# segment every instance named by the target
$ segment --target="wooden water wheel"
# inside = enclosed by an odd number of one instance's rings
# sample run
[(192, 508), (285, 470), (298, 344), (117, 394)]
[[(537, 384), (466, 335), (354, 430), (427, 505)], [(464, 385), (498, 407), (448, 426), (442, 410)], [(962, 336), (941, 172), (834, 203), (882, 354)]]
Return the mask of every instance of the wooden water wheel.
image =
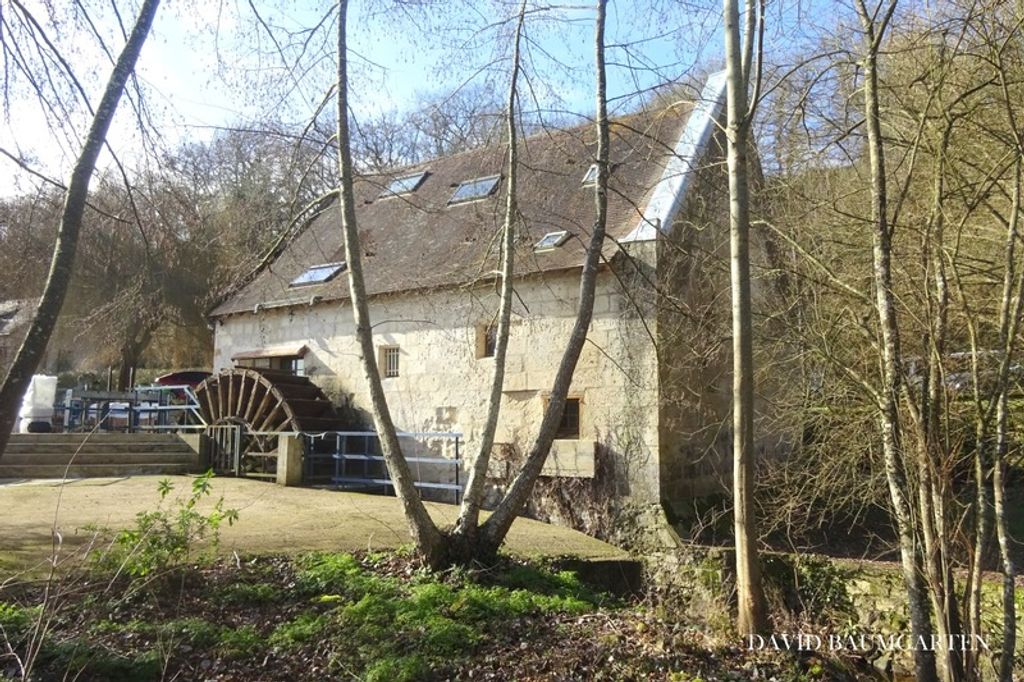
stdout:
[[(196, 387), (195, 391), (203, 417), (214, 445), (211, 458), (214, 471), (257, 477), (272, 478), (275, 474), (278, 432), (319, 432), (342, 429), (343, 425), (332, 403), (308, 377), (295, 375), (278, 370), (235, 368), (211, 376)], [(216, 428), (230, 426), (240, 427), (236, 429)]]

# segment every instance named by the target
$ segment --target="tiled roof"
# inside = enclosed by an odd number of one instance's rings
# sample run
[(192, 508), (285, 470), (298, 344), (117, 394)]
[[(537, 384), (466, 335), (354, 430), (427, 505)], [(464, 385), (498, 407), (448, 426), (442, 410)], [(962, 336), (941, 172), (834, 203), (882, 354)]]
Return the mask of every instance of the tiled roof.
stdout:
[[(367, 292), (371, 295), (464, 284), (494, 277), (505, 204), (506, 145), (472, 150), (381, 175), (360, 177), (354, 186)], [(581, 183), (595, 155), (596, 135), (593, 125), (542, 133), (520, 140), (519, 208), (522, 218), (516, 274), (521, 275), (581, 266), (594, 217), (594, 189)], [(623, 238), (637, 226), (644, 206), (661, 174), (690, 112), (688, 104), (613, 120), (610, 126), (612, 171), (609, 187), (608, 236)], [(309, 303), (313, 297), (326, 301), (348, 298), (347, 279), (343, 273), (323, 284), (292, 287), (288, 284), (311, 266), (345, 260), (338, 202), (333, 202), (305, 226), (275, 261), (212, 312), (214, 316), (253, 311), (257, 306), (272, 307)], [(498, 191), (483, 199), (448, 206), (449, 198), (461, 182), (502, 173)], [(382, 197), (382, 191), (393, 179), (423, 170), (429, 173), (413, 193)], [(554, 249), (535, 254), (531, 246), (547, 232), (569, 230), (571, 239)]]

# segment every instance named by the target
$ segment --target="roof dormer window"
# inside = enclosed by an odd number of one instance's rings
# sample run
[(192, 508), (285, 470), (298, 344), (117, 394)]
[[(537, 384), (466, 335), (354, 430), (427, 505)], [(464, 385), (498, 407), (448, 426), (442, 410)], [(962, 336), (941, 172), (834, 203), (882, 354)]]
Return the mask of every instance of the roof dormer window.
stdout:
[(598, 164), (595, 163), (590, 165), (581, 182), (581, 185), (587, 186), (596, 184), (598, 177), (598, 171), (599, 169)]
[(493, 194), (496, 190), (500, 181), (501, 175), (490, 176), (462, 182), (457, 187), (448, 202), (448, 205), (456, 204), (484, 198)]
[(429, 173), (425, 171), (415, 173), (406, 175), (393, 179), (381, 193), (378, 198), (384, 198), (412, 193), (418, 189)]
[(330, 281), (346, 269), (346, 262), (340, 262), (321, 264), (312, 266), (290, 282), (289, 287), (298, 287), (321, 284)]

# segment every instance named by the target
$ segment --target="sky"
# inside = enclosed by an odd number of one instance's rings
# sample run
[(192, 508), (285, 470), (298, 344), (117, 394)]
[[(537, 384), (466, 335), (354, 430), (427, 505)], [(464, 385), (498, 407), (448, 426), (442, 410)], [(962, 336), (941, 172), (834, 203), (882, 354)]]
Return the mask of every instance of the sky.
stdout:
[[(144, 93), (145, 115), (153, 132), (149, 147), (167, 149), (192, 141), (209, 140), (219, 127), (242, 125), (271, 117), (297, 127), (305, 124), (333, 81), (335, 36), (331, 19), (315, 35), (308, 32), (332, 7), (327, 0), (164, 0), (136, 70)], [(508, 79), (510, 34), (517, 3), (498, 0), (483, 2), (403, 2), (353, 0), (348, 22), (351, 59), (352, 115), (357, 119), (382, 112), (409, 110), (420, 95), (435, 95), (491, 79), (500, 89)], [(695, 68), (717, 67), (721, 62), (719, 3), (702, 8), (673, 0), (609, 2), (607, 36), (611, 111), (628, 110), (654, 86), (682, 79)], [(523, 107), (589, 115), (593, 110), (593, 4), (552, 5), (530, 2), (524, 47), (527, 66)], [(99, 47), (92, 25), (115, 54), (124, 42), (108, 0), (51, 0), (32, 0), (27, 5), (74, 67), (92, 102), (98, 101), (112, 61)], [(0, 130), (0, 149), (24, 159), (33, 168), (54, 179), (67, 178), (90, 116), (80, 104), (67, 114), (72, 125), (63, 128), (53, 115), (45, 116), (36, 98), (25, 94), (23, 83), (13, 85)], [(108, 140), (127, 167), (154, 161), (139, 151), (148, 147), (137, 131), (138, 110), (123, 100)], [(6, 158), (0, 158), (0, 195), (31, 191), (40, 181)], [(133, 19), (139, 0), (117, 0), (125, 24)], [(291, 59), (306, 40), (303, 60)], [(92, 26), (85, 23), (79, 5), (87, 10)], [(275, 47), (284, 46), (289, 59), (282, 58)], [(109, 167), (111, 159), (106, 153), (100, 167)]]

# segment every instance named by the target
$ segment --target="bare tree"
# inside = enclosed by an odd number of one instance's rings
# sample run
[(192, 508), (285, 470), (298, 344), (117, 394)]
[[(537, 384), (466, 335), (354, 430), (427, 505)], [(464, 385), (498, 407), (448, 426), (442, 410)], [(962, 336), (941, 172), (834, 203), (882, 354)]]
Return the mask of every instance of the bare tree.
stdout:
[(607, 105), (607, 79), (605, 55), (605, 36), (606, 0), (598, 0), (596, 4), (595, 35), (596, 110), (595, 125), (598, 141), (596, 158), (597, 172), (594, 194), (595, 216), (580, 279), (579, 301), (576, 318), (553, 382), (549, 401), (544, 412), (539, 431), (521, 468), (504, 497), (481, 527), (477, 551), (479, 556), (488, 556), (496, 553), (515, 519), (522, 511), (531, 493), (552, 445), (564, 412), (567, 395), (580, 354), (585, 343), (593, 312), (596, 284), (602, 246), (606, 236), (609, 162), (609, 131)]
[(429, 565), (437, 565), (443, 560), (444, 548), (442, 535), (431, 519), (414, 485), (414, 480), (401, 448), (383, 389), (374, 351), (372, 329), (361, 261), (361, 253), (355, 209), (354, 183), (355, 175), (350, 146), (348, 87), (348, 56), (346, 26), (348, 0), (339, 0), (337, 23), (337, 136), (339, 167), (339, 207), (343, 234), (351, 301), (364, 374), (370, 391), (372, 411), (384, 458), (397, 495), (401, 502), (406, 521), (418, 551)]
[[(896, 10), (897, 0), (889, 0), (877, 8), (869, 8), (863, 0), (856, 0), (855, 5), (863, 31), (864, 109), (871, 182), (872, 207), (873, 271), (876, 311), (880, 331), (882, 387), (877, 397), (878, 417), (892, 510), (898, 528), (902, 570), (906, 589), (913, 637), (929, 637), (932, 631), (930, 614), (913, 525), (912, 503), (907, 497), (906, 473), (902, 461), (902, 437), (898, 409), (901, 392), (902, 363), (891, 271), (891, 242), (885, 154), (882, 136), (878, 86), (878, 56), (886, 30)], [(934, 654), (921, 646), (914, 651), (916, 674), (922, 682), (937, 680)]]
[[(754, 384), (749, 239), (750, 217), (747, 151), (754, 109), (747, 104), (756, 34), (761, 30), (761, 5), (752, 0), (745, 2), (746, 28), (741, 48), (738, 0), (724, 0), (724, 6), (728, 121), (727, 126), (730, 208), (730, 240), (731, 250), (733, 375), (732, 403), (733, 421), (733, 504), (738, 603), (737, 630), (744, 635), (764, 632), (768, 628), (767, 611), (756, 545), (757, 537), (754, 504)], [(751, 101), (756, 103), (759, 95), (755, 92)]]
[(405, 165), (409, 165), (479, 147), (499, 143), (502, 133), (502, 105), (489, 87), (468, 85), (460, 86), (455, 92), (421, 96), (412, 110), (406, 112), (390, 111), (373, 115), (355, 123), (353, 127), (353, 156), (357, 169), (370, 172), (382, 172)]
[[(347, 0), (340, 0), (338, 37), (339, 65), (337, 78), (340, 203), (347, 261), (350, 293), (364, 373), (370, 391), (372, 411), (383, 455), (419, 554), (431, 566), (491, 558), (497, 552), (513, 522), (524, 507), (550, 449), (563, 414), (567, 394), (592, 316), (596, 283), (607, 218), (608, 146), (609, 142), (604, 54), (605, 1), (598, 2), (596, 24), (598, 175), (595, 192), (596, 216), (581, 275), (580, 298), (577, 316), (557, 372), (538, 435), (517, 477), (491, 516), (482, 524), (477, 523), (490, 447), (481, 448), (458, 526), (447, 539), (431, 520), (415, 488), (399, 444), (381, 383), (375, 356), (362, 268), (353, 192), (354, 172), (349, 141), (345, 23)], [(502, 302), (499, 313), (499, 344), (507, 344), (512, 292), (512, 256), (517, 216), (515, 184), (516, 164), (516, 85), (519, 73), (518, 45), (522, 37), (526, 4), (521, 5), (517, 17), (513, 66), (506, 113), (509, 150), (510, 176), (502, 244)], [(491, 441), (499, 407), (503, 370), (497, 368), (492, 385), (490, 409), (487, 423)]]
[(21, 400), (46, 349), (68, 290), (91, 178), (99, 155), (105, 143), (107, 133), (126, 85), (133, 72), (159, 5), (159, 0), (145, 0), (129, 37), (115, 64), (67, 187), (62, 215), (47, 281), (33, 321), (0, 389), (0, 454), (4, 450), (15, 421)]
[(518, 81), (520, 73), (520, 48), (525, 20), (526, 4), (525, 0), (520, 5), (513, 42), (512, 70), (506, 106), (506, 130), (508, 150), (507, 165), (506, 205), (502, 233), (501, 260), (501, 285), (494, 355), (494, 374), (479, 447), (470, 470), (459, 518), (452, 534), (455, 546), (451, 552), (456, 555), (470, 555), (474, 553), (480, 512), (486, 489), (486, 478), (501, 406), (513, 300), (516, 226), (519, 219), (518, 198), (518, 159), (517, 114)]

